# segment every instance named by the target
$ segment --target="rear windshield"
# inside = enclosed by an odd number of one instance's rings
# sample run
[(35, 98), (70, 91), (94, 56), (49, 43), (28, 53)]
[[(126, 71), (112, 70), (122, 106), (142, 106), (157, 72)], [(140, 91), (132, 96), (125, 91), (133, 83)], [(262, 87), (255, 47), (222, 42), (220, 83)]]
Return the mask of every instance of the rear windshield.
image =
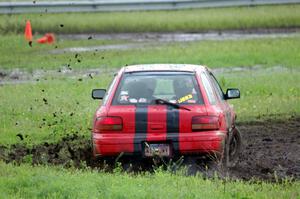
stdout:
[(116, 93), (114, 97), (113, 104), (115, 105), (144, 104), (154, 104), (154, 99), (162, 99), (175, 104), (203, 104), (202, 96), (199, 90), (197, 82), (195, 78), (195, 74), (191, 73), (173, 72), (138, 72), (134, 73), (125, 73), (122, 78)]

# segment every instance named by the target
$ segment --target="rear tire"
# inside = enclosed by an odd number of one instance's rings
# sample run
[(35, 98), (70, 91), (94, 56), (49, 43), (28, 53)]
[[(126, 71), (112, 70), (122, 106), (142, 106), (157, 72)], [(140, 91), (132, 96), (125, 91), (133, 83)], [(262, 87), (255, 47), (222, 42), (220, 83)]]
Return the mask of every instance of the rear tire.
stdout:
[(226, 167), (233, 167), (237, 164), (239, 156), (242, 150), (242, 136), (240, 131), (235, 127), (229, 135), (228, 135), (226, 140), (225, 143), (223, 154), (222, 161), (221, 160), (223, 166)]

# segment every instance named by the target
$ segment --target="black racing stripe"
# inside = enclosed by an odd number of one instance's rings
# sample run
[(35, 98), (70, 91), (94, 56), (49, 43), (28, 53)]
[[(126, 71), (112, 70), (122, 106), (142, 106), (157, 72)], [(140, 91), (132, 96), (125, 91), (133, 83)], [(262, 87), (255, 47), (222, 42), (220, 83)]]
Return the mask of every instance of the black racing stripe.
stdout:
[[(167, 140), (172, 140), (173, 147), (174, 151), (179, 151), (179, 109), (175, 109), (171, 107), (168, 107), (167, 110)], [(171, 135), (172, 133), (172, 137)]]
[(134, 147), (134, 151), (135, 153), (143, 151), (142, 150), (142, 146), (141, 142), (146, 140), (148, 115), (148, 107), (146, 106), (136, 106), (135, 119), (135, 130)]

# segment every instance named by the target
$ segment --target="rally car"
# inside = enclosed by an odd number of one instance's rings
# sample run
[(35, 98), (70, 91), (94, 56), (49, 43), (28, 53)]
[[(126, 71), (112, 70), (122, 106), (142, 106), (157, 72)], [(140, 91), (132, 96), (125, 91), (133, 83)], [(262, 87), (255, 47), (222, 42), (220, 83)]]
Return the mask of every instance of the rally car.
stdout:
[(224, 94), (216, 79), (208, 67), (197, 65), (173, 64), (153, 64), (149, 65), (138, 65), (122, 67), (115, 76), (108, 89), (93, 89), (92, 94), (92, 99), (103, 99), (94, 116), (92, 135), (93, 155), (96, 157), (117, 156), (121, 154), (130, 155), (137, 155), (143, 158), (160, 157), (169, 157), (191, 155), (202, 155), (209, 154), (228, 164), (233, 163), (236, 159), (241, 148), (241, 136), (235, 125), (236, 114), (226, 100), (240, 97), (240, 90), (231, 88)]

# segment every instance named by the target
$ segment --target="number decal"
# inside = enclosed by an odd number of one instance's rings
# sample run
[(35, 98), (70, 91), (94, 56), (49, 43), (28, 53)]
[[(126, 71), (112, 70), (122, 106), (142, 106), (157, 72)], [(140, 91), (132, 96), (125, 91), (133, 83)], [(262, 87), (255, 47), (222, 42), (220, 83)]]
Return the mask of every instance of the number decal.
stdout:
[(180, 98), (178, 101), (178, 103), (181, 103), (193, 98), (192, 94), (189, 94), (185, 96)]

